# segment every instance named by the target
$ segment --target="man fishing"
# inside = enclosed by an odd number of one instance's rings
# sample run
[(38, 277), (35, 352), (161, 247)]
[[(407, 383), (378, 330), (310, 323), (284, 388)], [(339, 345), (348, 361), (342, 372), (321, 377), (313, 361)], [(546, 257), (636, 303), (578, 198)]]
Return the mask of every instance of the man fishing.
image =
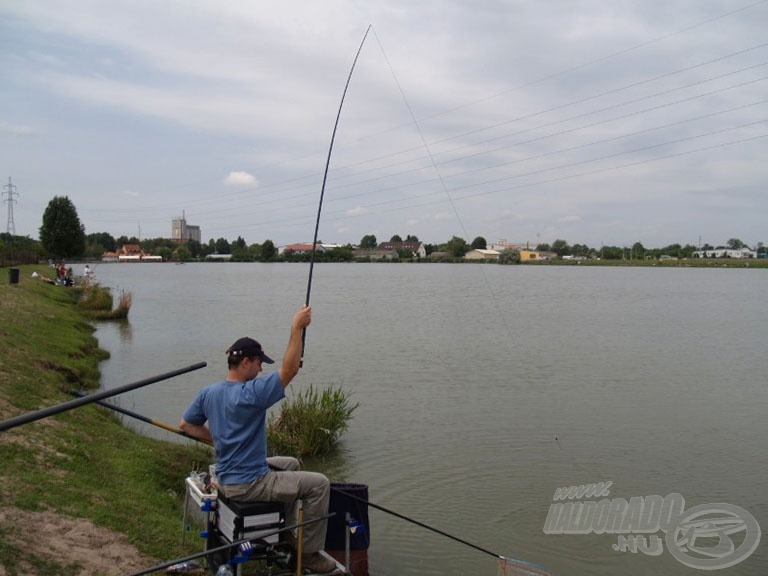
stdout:
[[(228, 498), (237, 501), (277, 501), (286, 505), (288, 518), (296, 521), (298, 500), (302, 501), (305, 521), (322, 517), (328, 513), (330, 481), (320, 473), (299, 471), (299, 461), (290, 457), (267, 457), (266, 415), (268, 408), (284, 398), (284, 390), (299, 371), (302, 351), (302, 334), (311, 322), (311, 306), (303, 306), (293, 316), (289, 341), (279, 370), (259, 377), (263, 363), (273, 364), (274, 360), (267, 356), (258, 342), (248, 337), (240, 338), (227, 350), (228, 368), (226, 380), (214, 383), (201, 390), (183, 414), (179, 427), (187, 434), (213, 443), (217, 455), (216, 474), (220, 491)], [(336, 563), (319, 552), (324, 548), (327, 521), (318, 521), (306, 525), (302, 566), (316, 573), (327, 573), (336, 570)], [(279, 470), (270, 470), (270, 463)]]

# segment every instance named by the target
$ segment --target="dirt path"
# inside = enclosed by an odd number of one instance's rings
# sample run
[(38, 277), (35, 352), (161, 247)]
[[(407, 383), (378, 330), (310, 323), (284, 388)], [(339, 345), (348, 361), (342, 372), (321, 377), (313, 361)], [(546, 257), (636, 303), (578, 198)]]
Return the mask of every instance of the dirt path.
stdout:
[[(10, 507), (0, 509), (0, 525), (17, 527), (6, 539), (23, 550), (29, 550), (29, 558), (43, 558), (56, 561), (66, 565), (78, 564), (82, 568), (76, 572), (71, 572), (72, 576), (119, 576), (150, 567), (161, 561), (142, 554), (130, 543), (124, 535), (95, 525), (91, 521), (64, 516), (50, 512), (30, 512)], [(19, 562), (19, 573), (31, 576), (50, 576), (41, 574), (30, 564), (20, 557)], [(0, 576), (5, 576), (9, 573), (0, 563)]]

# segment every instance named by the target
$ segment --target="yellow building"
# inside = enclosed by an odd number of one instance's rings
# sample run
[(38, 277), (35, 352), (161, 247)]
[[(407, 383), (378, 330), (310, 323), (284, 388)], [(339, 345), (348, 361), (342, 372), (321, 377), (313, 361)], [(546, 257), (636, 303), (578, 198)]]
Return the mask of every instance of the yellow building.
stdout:
[(520, 250), (520, 262), (538, 261), (542, 259), (541, 252), (534, 250), (523, 249), (525, 250)]

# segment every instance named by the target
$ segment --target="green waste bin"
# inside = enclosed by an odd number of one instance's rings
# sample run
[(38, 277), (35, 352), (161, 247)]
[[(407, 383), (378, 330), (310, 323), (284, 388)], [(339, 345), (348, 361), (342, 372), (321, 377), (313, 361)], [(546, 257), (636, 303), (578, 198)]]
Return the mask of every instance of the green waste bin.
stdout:
[(10, 268), (9, 271), (9, 283), (12, 284), (18, 284), (19, 282), (19, 272), (20, 272), (18, 268)]

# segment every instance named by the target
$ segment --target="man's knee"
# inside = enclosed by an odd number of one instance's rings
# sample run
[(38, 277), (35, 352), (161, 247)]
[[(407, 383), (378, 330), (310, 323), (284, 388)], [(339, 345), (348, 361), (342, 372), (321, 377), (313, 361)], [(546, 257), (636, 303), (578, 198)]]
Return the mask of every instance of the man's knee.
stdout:
[(270, 466), (277, 471), (298, 471), (300, 468), (300, 462), (296, 458), (288, 456), (274, 456), (268, 458), (267, 461)]

